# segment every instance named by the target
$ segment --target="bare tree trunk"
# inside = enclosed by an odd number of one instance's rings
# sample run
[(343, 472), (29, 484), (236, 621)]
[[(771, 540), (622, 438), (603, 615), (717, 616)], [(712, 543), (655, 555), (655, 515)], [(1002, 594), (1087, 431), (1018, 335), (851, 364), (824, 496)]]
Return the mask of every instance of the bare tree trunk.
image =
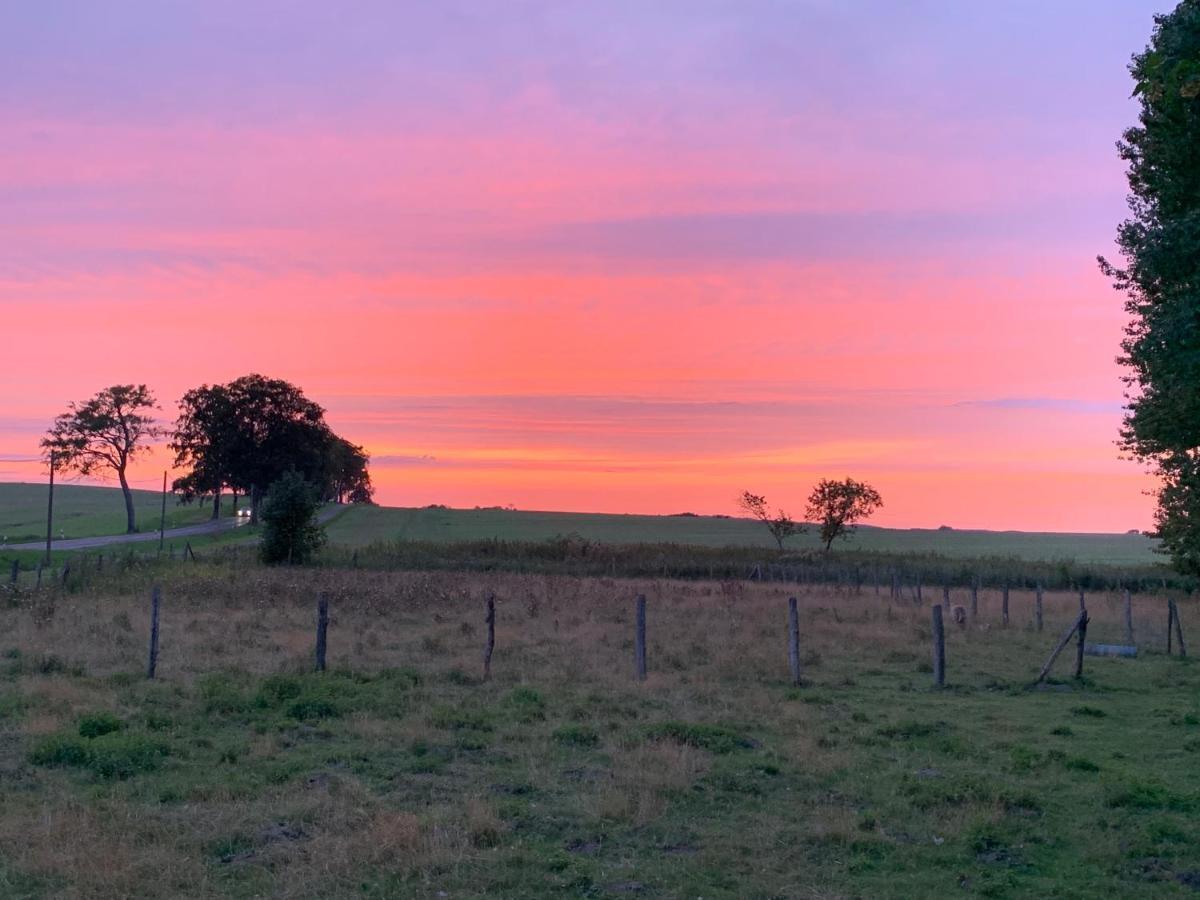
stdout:
[(211, 518), (214, 520), (218, 519), (220, 515), (220, 510), (222, 495), (220, 487), (218, 487), (215, 492), (214, 497), (213, 508)]
[(127, 517), (127, 533), (131, 534), (136, 532), (135, 515), (132, 494), (126, 476), (124, 468), (119, 468), (117, 471), (121, 489), (123, 493)]
[(258, 486), (255, 484), (250, 487), (250, 520), (249, 524), (253, 526), (258, 524), (259, 508), (259, 500), (260, 498)]

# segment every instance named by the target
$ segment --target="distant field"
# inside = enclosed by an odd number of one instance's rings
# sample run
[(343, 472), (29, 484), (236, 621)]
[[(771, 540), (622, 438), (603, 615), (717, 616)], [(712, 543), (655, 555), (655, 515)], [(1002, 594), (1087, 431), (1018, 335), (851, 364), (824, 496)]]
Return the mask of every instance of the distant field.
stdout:
[[(715, 547), (732, 546), (775, 546), (763, 527), (749, 520), (712, 517), (591, 514), (482, 509), (478, 510), (425, 508), (352, 507), (327, 529), (331, 543), (361, 546), (380, 541), (409, 540), (449, 541), (494, 538), (522, 541), (539, 541), (573, 532), (592, 540), (609, 543), (675, 543)], [(891, 553), (936, 554), (960, 558), (999, 556), (1038, 560), (1073, 559), (1082, 563), (1109, 563), (1115, 565), (1151, 564), (1162, 560), (1154, 551), (1155, 542), (1141, 535), (999, 532), (967, 530), (891, 529), (863, 527), (850, 542), (840, 542), (839, 547)], [(819, 548), (815, 534), (790, 539), (787, 546), (795, 550)]]
[[(55, 486), (54, 517), (54, 537), (78, 538), (124, 533), (126, 525), (124, 503), (118, 488), (87, 486), (66, 484)], [(44, 540), (46, 533), (47, 486), (38, 484), (0, 483), (0, 538), (9, 543)], [(138, 529), (142, 531), (158, 530), (161, 510), (161, 492), (136, 490), (133, 494)], [(211, 506), (179, 505), (174, 495), (168, 497), (167, 514), (167, 528), (201, 523), (211, 515)]]

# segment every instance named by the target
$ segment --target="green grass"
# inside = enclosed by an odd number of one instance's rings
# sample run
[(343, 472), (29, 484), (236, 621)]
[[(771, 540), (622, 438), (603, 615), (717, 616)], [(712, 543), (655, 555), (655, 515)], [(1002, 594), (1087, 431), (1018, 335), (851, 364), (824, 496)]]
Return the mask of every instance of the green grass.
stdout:
[[(395, 541), (454, 542), (498, 538), (508, 541), (541, 541), (574, 533), (594, 542), (621, 544), (675, 544), (708, 547), (774, 547), (773, 541), (760, 524), (745, 519), (710, 516), (653, 516), (472, 509), (374, 507), (352, 506), (327, 527), (331, 544), (352, 547)], [(1005, 532), (974, 530), (893, 529), (864, 526), (848, 541), (837, 543), (837, 549), (894, 554), (935, 554), (954, 559), (1006, 557), (1043, 561), (1073, 560), (1079, 563), (1124, 566), (1152, 565), (1163, 560), (1154, 550), (1156, 542), (1142, 535)], [(68, 538), (124, 533), (124, 507), (117, 488), (64, 485), (56, 487), (55, 517), (57, 538), (60, 526)], [(46, 491), (44, 485), (0, 484), (0, 533), (11, 543), (44, 540)], [(161, 495), (152, 491), (134, 491), (139, 528), (148, 532), (158, 527)], [(167, 527), (203, 523), (209, 512), (196, 505), (183, 506), (168, 498)], [(789, 551), (817, 550), (820, 545), (814, 533), (789, 539)]]
[[(1137, 660), (1087, 659), (1085, 679), (1072, 681), (1062, 660), (1046, 690), (1027, 688), (1059, 629), (1075, 612), (1073, 595), (1048, 595), (1046, 632), (1026, 627), (1030, 597), (1013, 598), (1014, 627), (997, 628), (998, 597), (985, 595), (977, 626), (947, 633), (948, 688), (933, 691), (927, 671), (929, 610), (826, 589), (800, 594), (804, 685), (790, 686), (781, 639), (786, 593), (768, 584), (729, 591), (720, 584), (477, 575), (237, 568), (203, 564), (188, 572), (158, 572), (165, 596), (160, 680), (142, 679), (146, 577), (110, 581), (58, 611), (36, 601), (0, 612), (0, 895), (27, 897), (524, 897), (873, 897), (1185, 897), (1200, 879), (1200, 666), (1159, 652), (1164, 602), (1148, 597), (1136, 607), (1144, 653)], [(321, 591), (333, 596), (329, 673), (311, 673), (312, 599)], [(631, 595), (649, 594), (650, 679), (632, 680)], [(491, 681), (479, 677), (483, 594), (498, 594), (498, 640)], [(1118, 597), (1092, 598), (1093, 632), (1103, 640), (1122, 628)]]
[[(119, 488), (56, 484), (54, 496), (54, 540), (90, 537), (125, 533), (126, 523), (124, 502)], [(46, 535), (47, 485), (3, 482), (0, 486), (0, 535), (9, 544), (44, 540)], [(160, 522), (162, 495), (156, 491), (134, 490), (133, 494), (137, 526), (142, 532), (157, 531)], [(211, 504), (204, 508), (197, 504), (183, 505), (172, 495), (167, 498), (167, 528), (203, 523), (211, 516)], [(226, 497), (226, 504), (232, 513), (232, 497)]]
[[(668, 543), (712, 547), (734, 546), (775, 547), (774, 543), (761, 524), (744, 519), (703, 516), (657, 516), (428, 508), (352, 507), (327, 529), (332, 544), (361, 547), (379, 542), (403, 540), (449, 542), (496, 538), (511, 541), (541, 541), (571, 533), (599, 543)], [(1145, 565), (1163, 560), (1154, 550), (1156, 542), (1142, 535), (1009, 532), (861, 527), (851, 540), (837, 543), (837, 548), (900, 554), (937, 554), (951, 558), (1014, 557), (1029, 560), (1064, 560), (1115, 565)], [(790, 551), (816, 550), (821, 546), (813, 533), (790, 539), (786, 544)]]

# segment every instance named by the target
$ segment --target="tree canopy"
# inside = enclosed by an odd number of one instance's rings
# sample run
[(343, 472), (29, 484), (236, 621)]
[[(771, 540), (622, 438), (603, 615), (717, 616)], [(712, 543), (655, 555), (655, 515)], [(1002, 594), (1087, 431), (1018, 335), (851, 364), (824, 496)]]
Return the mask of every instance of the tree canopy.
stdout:
[(1183, 0), (1172, 13), (1156, 16), (1150, 45), (1134, 57), (1130, 69), (1140, 106), (1138, 124), (1126, 130), (1117, 148), (1128, 165), (1130, 217), (1118, 227), (1117, 241), (1125, 261), (1121, 268), (1101, 258), (1101, 268), (1127, 296), (1125, 307), (1130, 316), (1118, 360), (1127, 367), (1127, 408), (1119, 445), (1133, 457), (1152, 465), (1161, 478), (1156, 519), (1163, 546), (1180, 570), (1200, 574), (1200, 0)]
[(336, 435), (325, 421), (323, 409), (288, 382), (251, 373), (226, 384), (203, 385), (184, 394), (171, 444), (176, 453), (176, 466), (189, 468), (191, 472), (174, 483), (187, 498), (228, 488), (251, 496), (252, 515), (256, 520), (261, 491), (294, 469), (307, 484), (315, 486), (320, 498), (370, 502), (373, 491), (367, 466), (369, 459), (364, 449)]
[(804, 527), (794, 521), (781, 509), (771, 512), (764, 496), (754, 494), (746, 490), (739, 498), (738, 503), (739, 507), (764, 524), (777, 543), (779, 550), (784, 550), (784, 540), (788, 537), (804, 532)]
[(308, 562), (325, 541), (324, 531), (315, 519), (319, 504), (318, 493), (296, 469), (290, 469), (271, 485), (265, 497), (262, 514), (264, 526), (259, 556), (266, 563), (302, 564)]
[(146, 451), (150, 442), (164, 434), (150, 413), (155, 407), (155, 398), (145, 385), (124, 384), (103, 389), (86, 402), (69, 404), (68, 411), (56, 417), (41, 445), (49, 463), (57, 470), (74, 470), (83, 475), (112, 471), (116, 474), (124, 497), (127, 519), (127, 533), (136, 532), (135, 510), (127, 477), (128, 464), (138, 455)]
[(849, 538), (858, 522), (868, 517), (883, 504), (881, 496), (871, 485), (849, 478), (841, 480), (822, 479), (814, 488), (808, 499), (806, 518), (819, 524), (821, 538), (827, 552), (836, 538)]

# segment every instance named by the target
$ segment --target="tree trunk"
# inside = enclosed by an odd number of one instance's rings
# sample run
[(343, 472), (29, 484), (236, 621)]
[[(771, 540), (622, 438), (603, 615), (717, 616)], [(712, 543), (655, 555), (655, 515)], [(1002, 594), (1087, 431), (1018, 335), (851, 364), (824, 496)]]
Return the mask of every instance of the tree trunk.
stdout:
[(218, 488), (215, 493), (211, 518), (216, 521), (220, 516), (220, 509), (222, 496), (220, 488)]
[(135, 515), (132, 494), (128, 484), (124, 467), (118, 470), (118, 476), (121, 489), (123, 493), (127, 517), (127, 533), (131, 534), (136, 532)]
[(260, 493), (257, 485), (251, 485), (250, 492), (250, 506), (251, 512), (249, 524), (253, 526), (258, 524), (259, 507)]

